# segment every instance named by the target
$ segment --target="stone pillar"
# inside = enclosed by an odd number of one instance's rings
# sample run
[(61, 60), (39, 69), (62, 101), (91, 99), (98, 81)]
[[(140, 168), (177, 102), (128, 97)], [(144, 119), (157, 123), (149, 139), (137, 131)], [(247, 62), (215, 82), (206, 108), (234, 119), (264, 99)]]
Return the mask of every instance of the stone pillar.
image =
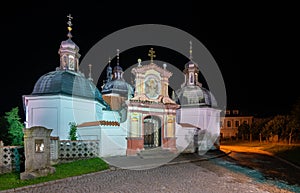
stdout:
[(21, 173), (20, 176), (21, 179), (31, 179), (42, 176), (46, 176), (47, 175), (55, 172), (55, 168), (50, 166), (50, 135), (52, 131), (52, 129), (48, 129), (44, 127), (38, 126), (34, 127), (23, 129), (24, 135), (24, 140), (25, 162), (25, 172)]
[(53, 165), (57, 163), (58, 163), (59, 155), (58, 156), (59, 148), (59, 137), (55, 137), (51, 136), (50, 139), (50, 161), (51, 165)]
[(127, 137), (127, 146), (126, 155), (135, 155), (140, 151), (144, 149), (144, 139), (141, 137)]

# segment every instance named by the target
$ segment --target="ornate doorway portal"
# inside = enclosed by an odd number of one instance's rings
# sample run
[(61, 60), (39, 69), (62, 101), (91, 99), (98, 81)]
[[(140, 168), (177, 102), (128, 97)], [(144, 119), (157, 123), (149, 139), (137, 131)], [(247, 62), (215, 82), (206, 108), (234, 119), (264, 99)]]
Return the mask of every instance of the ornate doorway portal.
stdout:
[(144, 148), (153, 148), (161, 146), (161, 122), (159, 117), (155, 116), (146, 116), (144, 119)]

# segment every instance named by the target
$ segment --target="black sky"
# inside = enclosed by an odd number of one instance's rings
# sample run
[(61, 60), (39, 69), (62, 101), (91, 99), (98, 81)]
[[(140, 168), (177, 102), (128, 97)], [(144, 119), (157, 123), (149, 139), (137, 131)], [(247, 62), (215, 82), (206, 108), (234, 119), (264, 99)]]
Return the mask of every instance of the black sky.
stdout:
[[(208, 6), (203, 4), (198, 4), (187, 1), (172, 1), (163, 3), (158, 1), (133, 1), (120, 3), (108, 1), (93, 3), (81, 1), (56, 2), (52, 1), (35, 3), (26, 1), (22, 3), (12, 2), (6, 6), (2, 5), (2, 9), (0, 13), (1, 25), (1, 65), (2, 73), (1, 78), (2, 86), (0, 98), (0, 116), (17, 105), (23, 112), (22, 95), (27, 95), (31, 93), (35, 83), (40, 76), (55, 69), (59, 64), (58, 48), (62, 40), (66, 40), (66, 26), (67, 16), (70, 12), (73, 17), (73, 40), (80, 48), (80, 52), (83, 57), (95, 43), (111, 33), (129, 26), (140, 24), (164, 24), (184, 30), (198, 39), (210, 52), (216, 61), (222, 73), (225, 83), (227, 94), (227, 102), (229, 107), (242, 109), (256, 115), (280, 114), (287, 113), (299, 95), (299, 70), (295, 70), (299, 64), (298, 55), (299, 32), (298, 28), (299, 22), (295, 5), (269, 4), (265, 5), (257, 4)], [(184, 64), (173, 64), (179, 66)]]

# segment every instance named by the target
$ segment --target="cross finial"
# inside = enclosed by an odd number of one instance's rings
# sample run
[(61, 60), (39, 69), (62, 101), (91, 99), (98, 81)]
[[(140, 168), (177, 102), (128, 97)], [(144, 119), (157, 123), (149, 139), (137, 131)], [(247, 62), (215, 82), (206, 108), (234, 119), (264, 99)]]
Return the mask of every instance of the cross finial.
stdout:
[(152, 64), (153, 62), (153, 58), (155, 58), (156, 57), (155, 52), (152, 47), (149, 51), (148, 55), (150, 58)]
[(72, 17), (70, 13), (67, 17), (68, 17), (68, 23), (67, 21), (68, 26), (68, 30), (71, 31), (72, 30), (71, 26), (73, 25), (72, 22), (73, 17)]
[(111, 57), (110, 56), (108, 61), (110, 67), (111, 61)]
[(72, 37), (71, 33), (72, 29), (72, 24), (73, 26), (72, 21), (73, 18), (70, 13), (67, 17), (68, 17), (68, 23), (67, 21), (68, 26), (68, 30), (69, 32), (67, 36), (70, 38)]
[(121, 50), (117, 49), (117, 65), (119, 65), (119, 51)]
[(88, 64), (89, 70), (89, 78), (88, 79), (92, 81), (93, 81), (92, 76), (92, 64)]
[(192, 41), (188, 42), (190, 43), (190, 47), (189, 54), (190, 54), (189, 59), (192, 60)]

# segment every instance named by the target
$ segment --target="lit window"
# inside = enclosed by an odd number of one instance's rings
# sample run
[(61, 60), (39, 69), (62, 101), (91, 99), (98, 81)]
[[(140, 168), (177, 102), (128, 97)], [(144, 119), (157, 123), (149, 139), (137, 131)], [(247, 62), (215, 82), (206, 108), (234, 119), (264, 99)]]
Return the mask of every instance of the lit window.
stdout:
[(69, 68), (70, 70), (74, 70), (74, 64), (75, 66), (74, 61), (74, 57), (70, 55), (69, 56)]
[(237, 110), (233, 110), (233, 114), (236, 115), (240, 114), (239, 113), (239, 111)]
[(239, 121), (235, 121), (235, 127), (239, 127)]
[(226, 112), (226, 115), (230, 115), (230, 110), (226, 110), (225, 114)]
[(227, 127), (231, 127), (231, 121), (227, 121)]

